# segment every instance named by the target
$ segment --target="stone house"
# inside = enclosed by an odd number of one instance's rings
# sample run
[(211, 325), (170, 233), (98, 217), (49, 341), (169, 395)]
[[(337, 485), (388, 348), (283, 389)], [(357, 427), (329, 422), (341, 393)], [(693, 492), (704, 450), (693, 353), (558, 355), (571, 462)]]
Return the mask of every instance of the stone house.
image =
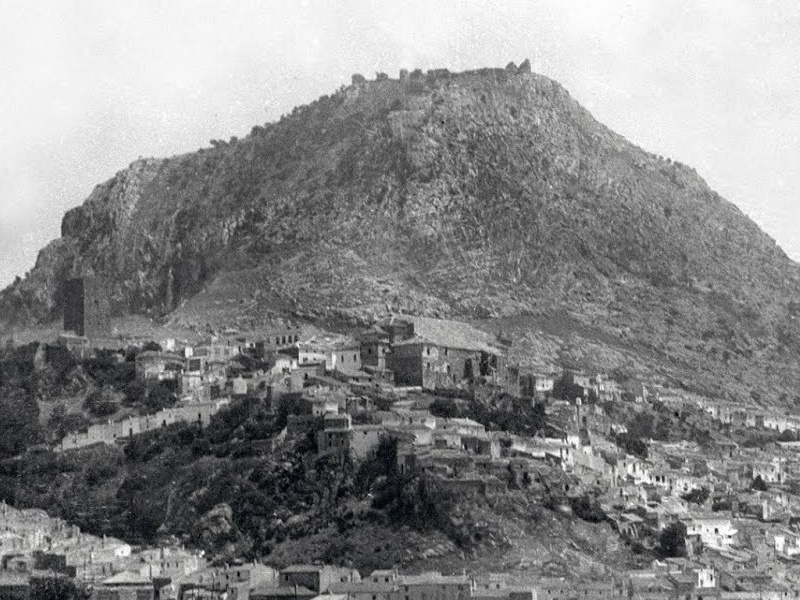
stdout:
[(402, 386), (418, 386), (429, 389), (456, 387), (461, 381), (471, 381), (478, 377), (485, 377), (496, 383), (501, 383), (505, 377), (505, 353), (493, 337), (464, 323), (417, 317), (409, 317), (402, 322), (392, 321), (386, 328), (390, 333), (391, 349), (387, 361), (387, 367), (394, 372), (395, 384)]
[(317, 432), (317, 448), (319, 456), (328, 455), (345, 455), (350, 453), (350, 445), (353, 433), (352, 419), (349, 414), (326, 414), (324, 417), (324, 424), (323, 429)]
[(438, 431), (454, 431), (462, 435), (480, 435), (485, 434), (485, 426), (469, 418), (451, 418), (435, 417), (435, 429)]
[(488, 456), (495, 459), (500, 457), (500, 447), (499, 440), (485, 434), (479, 435), (461, 435), (461, 446), (463, 450), (473, 454)]
[(106, 579), (94, 587), (91, 596), (91, 600), (152, 600), (155, 596), (155, 586), (152, 578), (130, 571), (125, 571)]
[(179, 373), (183, 370), (184, 362), (182, 358), (176, 354), (156, 351), (143, 351), (136, 354), (135, 367), (135, 372), (137, 380), (148, 382), (156, 382), (164, 380), (176, 380)]
[(254, 347), (255, 355), (262, 358), (269, 352), (273, 352), (300, 342), (303, 333), (301, 329), (297, 328), (290, 328), (286, 329), (274, 330), (265, 334), (263, 339), (255, 341)]
[(535, 367), (519, 365), (508, 365), (506, 369), (506, 378), (505, 387), (507, 392), (513, 396), (523, 398), (540, 399), (545, 397), (551, 393), (554, 387), (555, 377), (553, 374)]
[(563, 375), (563, 379), (566, 384), (580, 388), (584, 397), (588, 396), (591, 391), (597, 393), (597, 388), (594, 382), (594, 377), (590, 374), (578, 371), (566, 370)]
[(361, 348), (359, 344), (355, 342), (339, 344), (331, 348), (327, 357), (326, 366), (327, 370), (332, 371), (338, 371), (347, 373), (351, 373), (361, 371), (362, 366), (361, 357)]
[(390, 341), (389, 334), (378, 327), (374, 327), (359, 335), (360, 345), (361, 365), (374, 367), (380, 370), (387, 369), (387, 358), (390, 352)]
[(242, 565), (238, 564), (209, 568), (181, 577), (171, 583), (177, 588), (176, 595), (177, 600), (191, 600), (195, 599), (212, 600), (249, 600), (251, 589), (270, 584), (274, 582), (276, 578), (275, 570), (269, 566), (253, 563)]
[(387, 433), (385, 428), (380, 425), (356, 425), (352, 427), (352, 434), (350, 440), (350, 455), (355, 460), (363, 460), (374, 455), (379, 445), (381, 440)]
[(0, 597), (4, 600), (29, 600), (30, 596), (30, 574), (22, 572), (4, 570), (0, 572)]
[(698, 537), (702, 544), (706, 547), (718, 549), (725, 549), (730, 547), (734, 543), (734, 539), (737, 532), (732, 523), (730, 516), (723, 513), (713, 513), (711, 514), (691, 514), (680, 519), (686, 527), (686, 533), (687, 539), (694, 536)]
[(751, 465), (751, 480), (760, 477), (765, 483), (771, 483), (780, 484), (786, 482), (786, 477), (785, 460), (780, 457), (774, 457), (770, 460), (766, 461), (754, 461)]
[(782, 528), (772, 534), (772, 539), (775, 551), (779, 554), (787, 558), (791, 558), (800, 555), (800, 534), (788, 529)]
[(327, 593), (333, 584), (348, 583), (360, 581), (360, 576), (357, 570), (343, 567), (335, 567), (327, 565), (292, 565), (280, 571), (278, 586), (286, 588), (292, 588), (296, 586), (301, 586), (319, 594)]
[(472, 595), (472, 582), (466, 575), (454, 576), (444, 576), (437, 572), (430, 572), (417, 575), (406, 575), (401, 578), (398, 585), (401, 600), (467, 600)]

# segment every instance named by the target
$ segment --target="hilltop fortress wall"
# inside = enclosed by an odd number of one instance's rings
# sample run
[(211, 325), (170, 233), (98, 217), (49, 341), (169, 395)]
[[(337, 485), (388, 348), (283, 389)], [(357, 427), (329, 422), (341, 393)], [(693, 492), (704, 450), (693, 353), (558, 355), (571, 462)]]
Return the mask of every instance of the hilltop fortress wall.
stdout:
[(192, 403), (181, 406), (164, 409), (154, 414), (127, 418), (118, 422), (111, 421), (90, 426), (86, 432), (76, 433), (71, 433), (64, 437), (54, 450), (63, 451), (80, 448), (99, 443), (112, 445), (126, 438), (181, 422), (196, 422), (203, 427), (208, 425), (212, 416), (218, 412), (222, 406), (228, 404), (228, 399), (211, 402)]

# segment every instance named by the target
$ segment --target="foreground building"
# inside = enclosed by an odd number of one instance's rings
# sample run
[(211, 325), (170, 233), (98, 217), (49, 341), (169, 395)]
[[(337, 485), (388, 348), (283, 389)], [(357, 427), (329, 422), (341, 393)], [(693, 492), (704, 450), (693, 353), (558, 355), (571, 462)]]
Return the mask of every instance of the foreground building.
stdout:
[(401, 320), (394, 319), (382, 326), (388, 332), (391, 349), (386, 359), (386, 365), (394, 374), (395, 384), (402, 386), (416, 386), (428, 389), (456, 387), (462, 381), (471, 381), (479, 377), (484, 377), (492, 381), (498, 381), (505, 368), (505, 351), (494, 337), (465, 323), (418, 317), (405, 317)]

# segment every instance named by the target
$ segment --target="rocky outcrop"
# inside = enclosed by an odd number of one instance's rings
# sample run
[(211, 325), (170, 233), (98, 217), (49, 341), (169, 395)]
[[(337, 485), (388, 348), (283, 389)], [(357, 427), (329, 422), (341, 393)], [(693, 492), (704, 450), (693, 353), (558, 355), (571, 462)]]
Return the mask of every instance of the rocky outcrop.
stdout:
[(272, 123), (255, 127), (246, 139), (214, 143), (210, 149), (162, 160), (140, 160), (95, 189), (85, 203), (65, 215), (61, 238), (43, 250), (32, 273), (0, 294), (0, 318), (10, 322), (33, 322), (58, 317), (61, 281), (74, 272), (98, 272), (112, 281), (112, 304), (117, 313), (148, 312), (195, 324), (228, 318), (245, 327), (260, 318), (341, 319), (359, 323), (390, 312), (486, 317), (566, 311), (616, 337), (664, 354), (673, 363), (696, 363), (699, 356), (727, 369), (737, 360), (776, 361), (791, 373), (798, 356), (798, 327), (787, 308), (800, 289), (799, 268), (738, 209), (711, 190), (692, 168), (641, 150), (596, 121), (558, 83), (531, 72), (529, 61), (503, 69), (482, 69), (458, 74), (442, 69), (357, 81)]

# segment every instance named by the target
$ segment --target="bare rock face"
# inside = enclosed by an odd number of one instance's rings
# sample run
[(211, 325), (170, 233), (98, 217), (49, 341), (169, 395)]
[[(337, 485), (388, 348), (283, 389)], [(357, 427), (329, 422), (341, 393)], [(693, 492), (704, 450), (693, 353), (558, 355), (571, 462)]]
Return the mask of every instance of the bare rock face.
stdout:
[(800, 289), (799, 267), (734, 206), (712, 191), (692, 168), (644, 152), (598, 122), (555, 82), (531, 72), (528, 60), (519, 65), (454, 74), (443, 69), (369, 81), (354, 77), (354, 84), (296, 110), (276, 123), (256, 126), (244, 140), (214, 141), (211, 148), (165, 160), (139, 160), (93, 191), (85, 203), (64, 215), (61, 238), (43, 249), (32, 273), (0, 293), (0, 318), (7, 323), (30, 323), (59, 317), (62, 281), (74, 273), (95, 272), (112, 281), (112, 304), (117, 313), (171, 314), (183, 322), (204, 322), (215, 311), (245, 323), (264, 315), (312, 320), (339, 319), (362, 323), (390, 312), (411, 312), (435, 316), (497, 317), (565, 310), (613, 335), (662, 353), (674, 364), (691, 365), (701, 358), (734, 370), (738, 361), (773, 361), (779, 372), (791, 373), (798, 356), (798, 326), (789, 306)]

